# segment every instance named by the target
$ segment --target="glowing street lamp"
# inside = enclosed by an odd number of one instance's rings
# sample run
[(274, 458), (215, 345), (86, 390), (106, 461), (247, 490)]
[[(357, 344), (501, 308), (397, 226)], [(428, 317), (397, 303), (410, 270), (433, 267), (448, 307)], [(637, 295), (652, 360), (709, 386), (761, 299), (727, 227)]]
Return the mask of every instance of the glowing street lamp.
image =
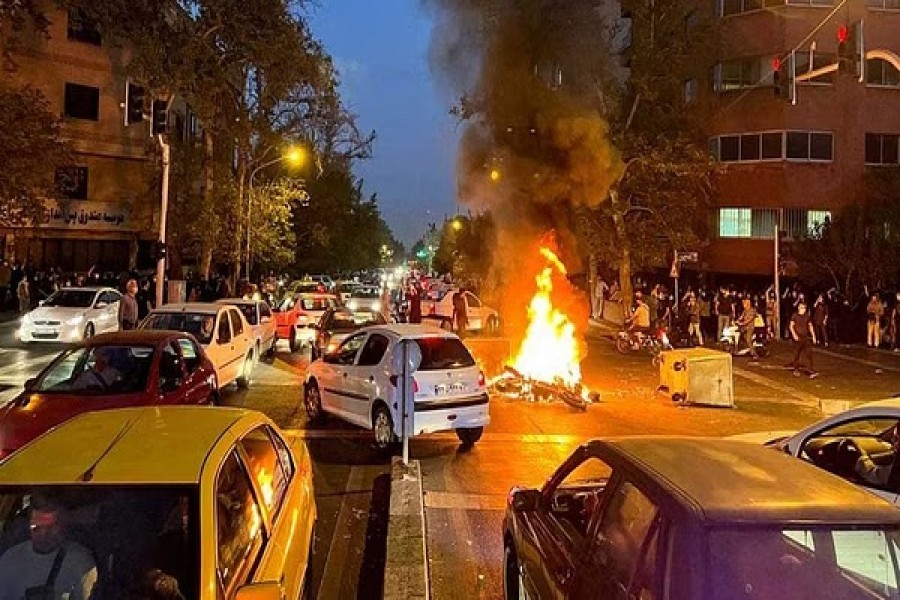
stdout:
[(462, 230), (463, 226), (461, 219), (457, 217), (457, 218), (453, 219), (452, 224), (453, 225), (451, 225), (454, 230), (458, 232), (458, 231)]
[(496, 183), (500, 181), (502, 173), (497, 169), (492, 169), (490, 173), (490, 177), (493, 182)]

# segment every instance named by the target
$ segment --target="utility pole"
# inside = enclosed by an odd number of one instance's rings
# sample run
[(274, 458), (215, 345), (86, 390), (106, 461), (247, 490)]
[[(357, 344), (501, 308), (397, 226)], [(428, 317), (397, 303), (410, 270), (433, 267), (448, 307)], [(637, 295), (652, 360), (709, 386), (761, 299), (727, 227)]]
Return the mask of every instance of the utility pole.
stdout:
[(156, 308), (162, 307), (163, 301), (163, 297), (165, 270), (165, 263), (166, 257), (162, 251), (165, 247), (166, 241), (166, 233), (168, 202), (170, 159), (170, 145), (166, 142), (164, 134), (159, 134), (157, 137), (162, 153), (161, 209), (159, 235), (159, 246), (160, 254), (157, 258), (156, 281)]
[(779, 339), (781, 329), (780, 316), (780, 305), (781, 301), (780, 286), (780, 244), (779, 235), (780, 225), (777, 221), (774, 227), (774, 280), (775, 304), (772, 310), (774, 310), (773, 317), (774, 315), (775, 331), (772, 333)]

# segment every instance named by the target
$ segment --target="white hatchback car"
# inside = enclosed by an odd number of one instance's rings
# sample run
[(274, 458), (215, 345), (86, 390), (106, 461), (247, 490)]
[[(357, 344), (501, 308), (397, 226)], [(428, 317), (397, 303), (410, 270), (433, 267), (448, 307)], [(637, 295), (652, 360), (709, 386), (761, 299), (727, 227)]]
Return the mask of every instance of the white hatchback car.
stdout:
[(118, 314), (121, 294), (113, 288), (101, 287), (72, 287), (58, 290), (52, 294), (36, 308), (23, 316), (19, 333), (20, 342), (27, 343), (37, 341), (70, 342), (83, 340), (99, 333), (119, 331)]
[(275, 352), (277, 341), (276, 323), (271, 309), (265, 301), (236, 298), (218, 300), (216, 303), (225, 305), (230, 304), (236, 306), (243, 313), (253, 332), (255, 347), (255, 354), (257, 358), (264, 356), (273, 357)]
[(239, 309), (233, 305), (212, 303), (187, 303), (183, 304), (168, 304), (152, 311), (140, 324), (139, 329), (173, 330), (187, 332), (193, 334), (201, 344), (215, 369), (219, 390), (234, 381), (239, 388), (245, 389), (250, 386), (252, 372), (258, 358), (256, 351), (253, 330)]
[(413, 377), (414, 397), (413, 436), (453, 429), (462, 443), (468, 447), (478, 441), (489, 422), (489, 401), (484, 376), (466, 347), (455, 334), (429, 326), (392, 324), (365, 328), (347, 338), (336, 350), (309, 365), (304, 384), (304, 404), (310, 420), (318, 420), (325, 413), (330, 413), (358, 426), (373, 430), (376, 444), (381, 449), (390, 449), (401, 435), (402, 400), (398, 375), (392, 368), (394, 353), (402, 351), (400, 341), (409, 340), (420, 346), (422, 362)]
[[(894, 444), (894, 431), (900, 424), (900, 399), (895, 398), (866, 403), (821, 420), (799, 431), (768, 431), (731, 436), (731, 439), (762, 444), (803, 459), (825, 470), (866, 488), (896, 505), (900, 505), (900, 457), (896, 457), (892, 447), (900, 446), (900, 439)], [(876, 464), (894, 465), (888, 469), (886, 480), (877, 483), (865, 480), (855, 467), (862, 452), (869, 455)]]

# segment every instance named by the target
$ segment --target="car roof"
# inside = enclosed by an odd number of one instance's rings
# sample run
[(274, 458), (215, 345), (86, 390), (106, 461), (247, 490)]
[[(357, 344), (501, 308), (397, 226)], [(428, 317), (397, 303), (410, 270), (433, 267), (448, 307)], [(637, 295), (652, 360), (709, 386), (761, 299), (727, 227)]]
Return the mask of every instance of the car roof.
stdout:
[(241, 298), (227, 298), (225, 299), (220, 299), (215, 301), (215, 304), (220, 305), (232, 305), (236, 306), (243, 305), (255, 305), (261, 302), (260, 300), (247, 299)]
[(156, 344), (175, 337), (186, 338), (191, 337), (187, 334), (179, 331), (171, 330), (142, 329), (99, 334), (84, 341), (84, 345), (89, 346), (120, 344)]
[(207, 457), (218, 441), (230, 429), (244, 420), (265, 420), (259, 413), (243, 409), (179, 406), (117, 409), (89, 412), (73, 418), (39, 437), (0, 463), (0, 484), (25, 484), (34, 485), (82, 482), (90, 470), (89, 483), (154, 484), (198, 483)]
[(587, 445), (605, 446), (628, 461), (703, 520), (721, 524), (814, 523), (853, 524), (900, 524), (900, 511), (879, 497), (836, 476), (777, 450), (737, 441), (705, 438), (639, 436), (593, 441)]
[(306, 298), (323, 299), (337, 299), (337, 295), (332, 293), (322, 292), (298, 292), (294, 294), (295, 298), (298, 297)]
[(215, 315), (223, 308), (231, 304), (230, 302), (222, 304), (213, 302), (207, 303), (179, 303), (165, 304), (161, 307), (153, 310), (152, 313), (191, 313)]
[(74, 286), (70, 287), (63, 287), (58, 291), (79, 291), (90, 292), (95, 293), (99, 291), (106, 291), (108, 290), (117, 291), (112, 288), (108, 286)]
[(405, 339), (418, 339), (426, 337), (437, 337), (458, 338), (458, 336), (454, 333), (429, 324), (405, 324), (391, 323), (385, 325), (369, 326), (367, 330), (378, 330), (390, 332), (396, 336)]

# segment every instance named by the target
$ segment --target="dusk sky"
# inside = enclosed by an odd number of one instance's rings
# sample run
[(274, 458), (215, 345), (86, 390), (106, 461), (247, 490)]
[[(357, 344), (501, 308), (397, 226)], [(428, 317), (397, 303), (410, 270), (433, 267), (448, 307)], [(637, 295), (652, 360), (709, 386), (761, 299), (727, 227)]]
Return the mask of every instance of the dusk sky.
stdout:
[(348, 108), (357, 115), (361, 130), (378, 132), (373, 157), (355, 164), (355, 173), (364, 179), (366, 195), (377, 192), (382, 213), (397, 238), (409, 246), (424, 234), (429, 222), (441, 222), (445, 215), (452, 216), (456, 211), (454, 172), (457, 137), (454, 119), (448, 113), (453, 97), (440, 98), (429, 69), (428, 55), (431, 21), (417, 0), (322, 0), (311, 12), (311, 27), (333, 57), (341, 75), (343, 99)]

